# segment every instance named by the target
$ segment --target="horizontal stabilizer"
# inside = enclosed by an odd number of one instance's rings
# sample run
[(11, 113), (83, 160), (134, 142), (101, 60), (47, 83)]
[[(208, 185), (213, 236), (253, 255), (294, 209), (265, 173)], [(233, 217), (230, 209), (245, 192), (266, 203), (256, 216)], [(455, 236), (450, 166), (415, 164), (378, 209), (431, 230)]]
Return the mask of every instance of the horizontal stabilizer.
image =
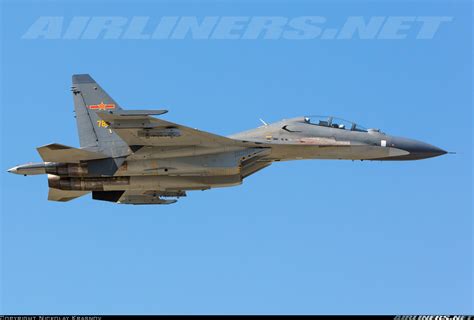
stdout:
[(141, 116), (156, 115), (160, 115), (164, 114), (168, 112), (168, 110), (125, 110), (121, 109), (123, 110), (111, 111), (107, 112), (115, 115), (126, 116)]
[(53, 188), (49, 188), (48, 199), (48, 200), (53, 201), (66, 202), (82, 196), (90, 192), (91, 191), (80, 191), (62, 190)]
[(75, 148), (59, 144), (54, 143), (37, 148), (37, 150), (44, 162), (57, 162), (78, 163), (81, 161), (90, 160), (94, 160), (107, 158), (109, 157), (101, 153), (89, 151), (82, 149)]

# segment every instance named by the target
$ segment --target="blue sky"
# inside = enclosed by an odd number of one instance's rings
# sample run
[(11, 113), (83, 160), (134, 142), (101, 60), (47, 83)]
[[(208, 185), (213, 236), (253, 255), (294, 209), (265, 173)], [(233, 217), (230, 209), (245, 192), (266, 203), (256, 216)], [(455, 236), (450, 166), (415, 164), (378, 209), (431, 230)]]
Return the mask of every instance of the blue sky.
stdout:
[[(145, 2), (9, 2), (2, 2), (2, 57), (1, 108), (2, 112), (1, 313), (147, 314), (152, 313), (299, 313), (452, 314), (473, 313), (472, 244), (472, 12), (471, 2), (446, 1), (356, 2), (265, 1)], [(68, 203), (47, 202), (47, 180), (44, 176), (24, 177), (11, 175), (4, 171), (17, 164), (40, 160), (35, 147), (54, 142), (78, 147), (70, 86), (73, 73), (89, 73), (125, 108), (169, 108), (165, 119), (225, 135), (259, 126), (259, 117), (269, 122), (306, 114), (331, 114), (394, 134), (422, 140), (458, 154), (420, 161), (404, 162), (302, 161), (275, 164), (247, 179), (242, 186), (191, 193), (172, 206), (129, 206), (93, 201), (87, 196)], [(156, 19), (162, 16), (325, 16), (330, 24), (339, 25), (349, 16), (451, 16), (453, 21), (441, 26), (432, 40), (417, 40), (412, 32), (404, 40), (264, 40), (107, 40), (21, 39), (27, 30), (41, 16), (62, 16), (67, 22), (74, 16), (149, 16)]]

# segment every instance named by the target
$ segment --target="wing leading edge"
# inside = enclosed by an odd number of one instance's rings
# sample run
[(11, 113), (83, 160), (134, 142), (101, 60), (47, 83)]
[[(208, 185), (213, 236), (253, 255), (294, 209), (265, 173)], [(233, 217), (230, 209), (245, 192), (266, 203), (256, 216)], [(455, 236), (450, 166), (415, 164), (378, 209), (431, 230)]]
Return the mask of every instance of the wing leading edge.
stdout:
[[(98, 116), (108, 124), (108, 128), (112, 130), (130, 146), (157, 146), (161, 147), (166, 146), (180, 147), (185, 146), (218, 147), (227, 146), (244, 146), (241, 141), (236, 140), (218, 135), (195, 129), (190, 128), (179, 124), (152, 117), (145, 113), (141, 114), (137, 113), (127, 115), (120, 112), (109, 111), (111, 112), (97, 112)], [(245, 147), (250, 146), (246, 143)]]

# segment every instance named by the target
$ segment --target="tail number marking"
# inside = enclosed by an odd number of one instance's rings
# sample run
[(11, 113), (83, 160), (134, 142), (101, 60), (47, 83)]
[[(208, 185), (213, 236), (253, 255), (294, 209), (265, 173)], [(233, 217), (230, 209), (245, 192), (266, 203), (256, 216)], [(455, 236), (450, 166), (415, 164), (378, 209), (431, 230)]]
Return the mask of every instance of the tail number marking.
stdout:
[(99, 128), (107, 128), (109, 126), (106, 121), (102, 120), (97, 120), (97, 124)]

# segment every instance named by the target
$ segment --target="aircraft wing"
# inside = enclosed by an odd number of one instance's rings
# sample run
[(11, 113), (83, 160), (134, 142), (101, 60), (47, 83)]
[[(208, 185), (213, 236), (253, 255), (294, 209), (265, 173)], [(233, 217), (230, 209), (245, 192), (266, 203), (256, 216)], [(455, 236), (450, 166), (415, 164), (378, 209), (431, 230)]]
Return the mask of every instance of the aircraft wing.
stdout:
[(100, 118), (105, 121), (108, 126), (106, 129), (112, 130), (130, 146), (192, 146), (215, 147), (241, 145), (241, 142), (236, 140), (191, 128), (181, 125), (152, 117), (143, 112), (142, 114), (135, 113), (125, 114), (110, 112), (97, 112)]
[(126, 204), (172, 204), (178, 201), (175, 199), (164, 199), (161, 197), (181, 197), (186, 196), (186, 192), (167, 192), (148, 190), (128, 190), (124, 191), (92, 191), (92, 199), (119, 203)]

